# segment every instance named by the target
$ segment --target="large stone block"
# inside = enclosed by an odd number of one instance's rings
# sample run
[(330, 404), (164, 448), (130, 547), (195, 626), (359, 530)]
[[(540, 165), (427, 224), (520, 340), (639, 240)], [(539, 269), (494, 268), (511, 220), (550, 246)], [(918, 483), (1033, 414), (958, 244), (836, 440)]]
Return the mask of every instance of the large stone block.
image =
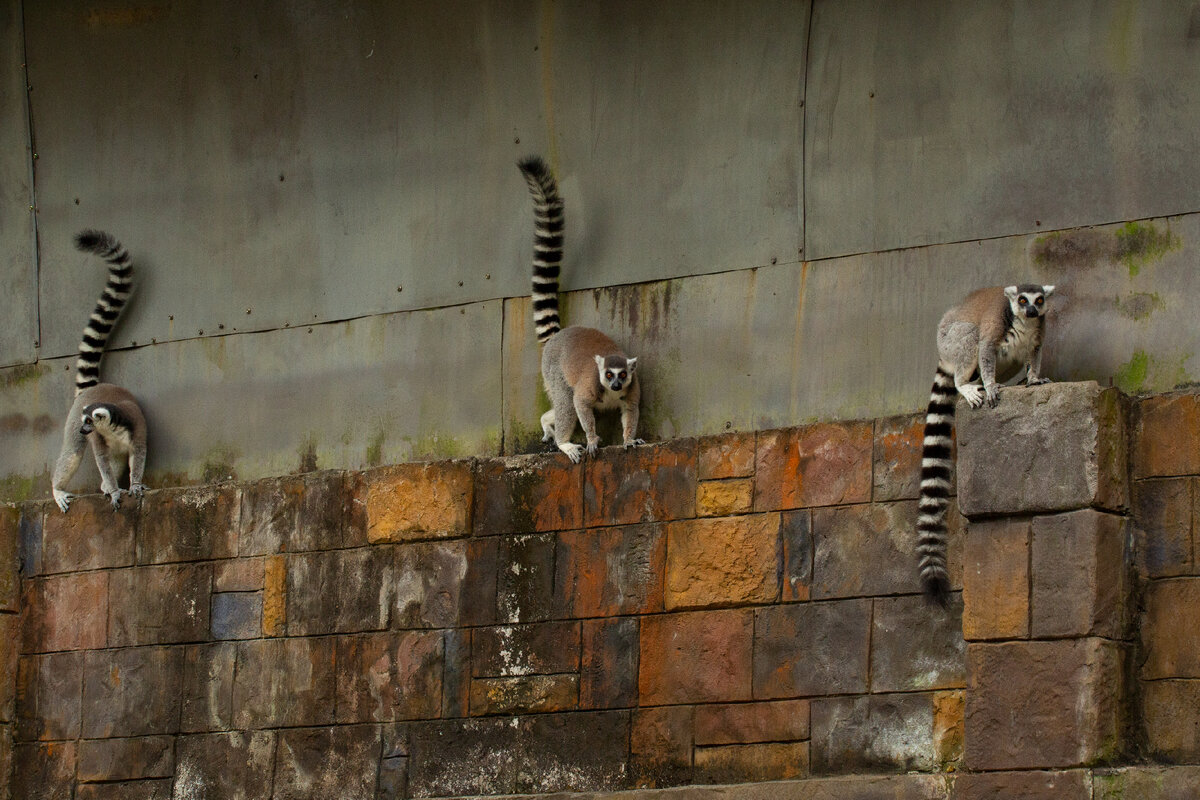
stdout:
[(1176, 763), (1200, 764), (1200, 682), (1193, 680), (1156, 680), (1142, 682), (1142, 714), (1148, 752), (1155, 760)]
[(124, 781), (111, 783), (78, 784), (74, 800), (171, 800), (174, 780), (169, 778), (148, 779)]
[(1124, 518), (1092, 510), (1082, 511), (1034, 518), (1032, 525), (1032, 550), (1031, 635), (1036, 638), (1099, 636), (1115, 639), (1123, 638), (1128, 627), (1130, 582), (1127, 553), (1127, 526)]
[(367, 531), (370, 542), (399, 542), (465, 536), (470, 534), (474, 484), (471, 463), (466, 461), (404, 464), (373, 471), (365, 476)]
[(83, 652), (66, 652), (37, 656), (22, 656), (18, 662), (16, 697), (17, 737), (22, 740), (55, 740), (74, 739), (78, 737), (81, 723), (83, 688)]
[(756, 432), (734, 433), (704, 437), (698, 440), (697, 477), (703, 481), (738, 478), (747, 478), (754, 474), (756, 455)]
[(1139, 549), (1140, 565), (1149, 579), (1190, 574), (1193, 570), (1193, 526), (1195, 517), (1197, 478), (1182, 477), (1136, 481), (1133, 490), (1133, 517), (1139, 530)]
[(502, 459), (491, 459), (480, 462), (476, 473), (474, 500), (474, 533), (478, 536), (558, 531), (581, 527), (583, 515), (583, 465), (570, 463), (555, 456), (516, 456)]
[(810, 704), (808, 700), (783, 700), (735, 704), (716, 704), (699, 706), (695, 709), (694, 726), (694, 744), (705, 746), (800, 741), (809, 739)]
[(233, 696), (234, 726), (239, 729), (327, 725), (334, 721), (335, 693), (335, 642), (330, 637), (255, 640), (239, 643)]
[(1134, 766), (1110, 770), (1096, 770), (1093, 779), (1093, 792), (1089, 800), (1175, 800), (1193, 800), (1196, 795), (1196, 787), (1200, 785), (1200, 767), (1190, 766), (1175, 767), (1157, 766)]
[(665, 606), (667, 610), (745, 604), (761, 604), (776, 601), (779, 596), (780, 515), (776, 512), (755, 515), (679, 521), (667, 524), (667, 548)]
[(262, 592), (222, 592), (213, 594), (211, 600), (211, 635), (214, 640), (229, 640), (257, 638), (262, 635)]
[(812, 525), (815, 550), (811, 592), (814, 599), (870, 596), (920, 592), (915, 552), (917, 509), (915, 502), (907, 501), (900, 503), (859, 505), (812, 510)]
[(809, 742), (774, 742), (766, 743), (697, 747), (694, 754), (696, 783), (723, 784), (748, 783), (762, 781), (775, 781), (799, 778), (807, 775), (809, 771)]
[(129, 566), (134, 563), (134, 549), (137, 511), (132, 509), (114, 511), (105, 495), (78, 497), (72, 504), (69, 512), (64, 514), (55, 509), (46, 515), (42, 532), (42, 574)]
[(925, 416), (921, 414), (880, 419), (875, 422), (873, 457), (873, 480), (872, 499), (876, 502), (883, 502), (917, 498), (919, 493)]
[(1200, 474), (1200, 396), (1193, 392), (1158, 395), (1139, 399), (1134, 405), (1132, 417), (1133, 422), (1132, 471), (1136, 478)]
[(768, 699), (865, 692), (867, 687), (871, 610), (871, 600), (858, 599), (768, 607), (757, 611), (754, 635), (754, 699)]
[(871, 642), (871, 689), (875, 692), (898, 692), (956, 688), (963, 688), (966, 677), (966, 648), (962, 633), (962, 613), (957, 597), (948, 611), (933, 608), (922, 596), (876, 598), (874, 609)]
[[(961, 774), (955, 779), (953, 800), (1008, 800), (1015, 797), (1024, 800), (1092, 800), (1092, 784), (1086, 771), (1082, 770), (1067, 771), (1037, 771)], [(1144, 800), (1145, 795), (1129, 795)]]
[(791, 429), (759, 432), (757, 442), (755, 511), (761, 511), (867, 502), (871, 499), (873, 422), (822, 423)]
[(1171, 678), (1200, 678), (1200, 639), (1196, 634), (1196, 622), (1200, 609), (1200, 578), (1176, 578), (1151, 582), (1146, 590), (1144, 602), (1145, 609), (1141, 626), (1142, 647), (1145, 654), (1140, 676), (1146, 679)]
[(412, 719), (431, 719), (440, 716), (444, 659), (443, 637), (441, 631), (408, 631), (338, 638), (336, 660), (338, 693), (336, 718), (338, 723), (381, 722)]
[(782, 546), (782, 560), (781, 599), (785, 602), (804, 601), (810, 599), (812, 586), (814, 547), (812, 529), (812, 511), (808, 509), (781, 512), (780, 535)]
[(473, 677), (509, 677), (538, 674), (554, 674), (578, 671), (580, 655), (580, 622), (546, 622), (526, 625), (492, 627), (475, 629), (472, 641)]
[(655, 613), (663, 609), (664, 566), (666, 559), (667, 538), (663, 524), (647, 524), (564, 532), (559, 534), (556, 554), (555, 617), (610, 617), (625, 614)]
[(639, 622), (634, 616), (612, 619), (586, 620), (581, 623), (581, 643), (582, 649), (580, 666), (579, 707), (585, 709), (599, 709), (633, 707), (637, 701)]
[(699, 481), (697, 490), (696, 515), (703, 517), (714, 517), (748, 513), (753, 509), (754, 482), (752, 478)]
[(965, 727), (967, 767), (974, 770), (1039, 769), (1087, 766), (1115, 758), (1123, 749), (1125, 652), (1121, 645), (1100, 638), (968, 645), (968, 678)]
[(15, 612), (19, 610), (20, 590), (20, 552), (22, 511), (14, 507), (0, 507), (0, 612)]
[(662, 706), (638, 709), (633, 712), (631, 721), (630, 758), (633, 785), (643, 788), (656, 788), (691, 783), (693, 771), (694, 709), (690, 706)]
[(1027, 638), (1029, 634), (1029, 621), (1031, 522), (1028, 518), (1001, 519), (969, 522), (964, 548), (962, 633), (970, 641)]
[(292, 636), (299, 636), (381, 630), (387, 627), (393, 581), (393, 554), (388, 547), (366, 547), (353, 549), (298, 554), (287, 556), (287, 633)]
[(18, 675), (18, 647), (20, 627), (20, 617), (16, 614), (0, 612), (0, 665), (0, 724), (9, 723), (15, 721), (15, 706)]
[(606, 448), (587, 462), (584, 487), (584, 525), (589, 528), (610, 525), (623, 525), (694, 517), (697, 479), (697, 445), (694, 439), (680, 439), (627, 450), (619, 448)]
[(241, 555), (261, 555), (362, 546), (366, 543), (366, 517), (358, 493), (358, 476), (332, 471), (262, 480), (242, 488), (239, 551)]
[(177, 733), (180, 721), (183, 649), (176, 647), (135, 647), (85, 653), (82, 725), (83, 738), (128, 737)]
[(444, 662), (441, 718), (465, 717), (469, 715), (470, 687), (472, 667), (471, 660), (471, 649), (472, 631), (468, 629), (451, 629), (444, 632)]
[(887, 771), (930, 771), (938, 765), (938, 750), (934, 737), (934, 696), (925, 692), (881, 695), (813, 698), (811, 713), (811, 766), (814, 774), (839, 774)]
[(752, 653), (754, 625), (753, 611), (748, 610), (719, 610), (668, 614), (644, 617), (641, 622), (639, 681), (640, 705), (741, 701), (751, 699)]
[(554, 534), (504, 536), (498, 542), (496, 594), (497, 622), (522, 623), (546, 620), (553, 617), (556, 538)]
[(518, 677), (501, 677), (473, 679), (471, 685), (470, 711), (472, 715), (481, 716), (572, 711), (578, 706), (579, 688), (579, 676), (575, 674), (533, 675)]
[(273, 800), (310, 800), (317, 797), (338, 798), (342, 800), (375, 800), (381, 748), (380, 734), (377, 727), (364, 725), (311, 729), (296, 729), (280, 731), (276, 758)]
[(109, 599), (109, 645), (124, 646), (206, 641), (210, 634), (212, 568), (210, 564), (197, 563), (129, 568), (110, 572)]
[(1102, 390), (1095, 382), (1002, 388), (999, 404), (994, 408), (972, 409), (963, 402), (957, 408), (958, 498), (962, 513), (969, 518), (991, 514), (1034, 514), (1094, 507), (1118, 512), (1129, 505), (1125, 427), (1125, 397), (1116, 389)]
[(173, 736), (146, 736), (144, 737), (83, 740), (79, 744), (77, 774), (77, 781), (91, 782), (173, 777), (175, 768)]
[(440, 542), (424, 542), (400, 545), (395, 548), (394, 585), (391, 590), (394, 598), (390, 625), (394, 628), (445, 628), (469, 624), (489, 624), (495, 621), (497, 556), (495, 539), (477, 539)]
[(231, 485), (220, 485), (159, 490), (147, 494), (140, 508), (137, 542), (137, 559), (139, 564), (153, 564), (182, 561), (228, 558), (237, 554), (237, 539), (240, 516), (240, 490)]
[(236, 558), (217, 562), (213, 566), (213, 592), (246, 592), (261, 591), (265, 585), (265, 573), (266, 557), (256, 557)]
[(276, 746), (276, 732), (270, 731), (235, 732), (182, 736), (178, 738), (176, 748), (176, 770), (173, 796), (178, 800), (188, 800), (204, 798), (221, 798), (225, 800), (254, 800), (270, 796)]
[(231, 641), (215, 644), (184, 646), (183, 651), (181, 694), (180, 727), (181, 732), (201, 732), (227, 730), (231, 727), (233, 710), (233, 685), (237, 648)]
[(22, 652), (27, 653), (100, 648), (106, 646), (108, 623), (109, 572), (100, 571), (49, 577), (26, 582), (23, 597), (23, 611)]
[(19, 743), (14, 745), (13, 762), (15, 767), (12, 779), (12, 797), (16, 800), (54, 800), (72, 797), (77, 760), (77, 743), (72, 741), (27, 744)]
[(630, 734), (630, 717), (627, 711), (598, 711), (563, 714), (541, 714), (522, 719), (528, 733), (523, 737), (525, 744), (515, 786), (516, 792), (542, 794), (556, 792), (600, 792), (626, 788), (628, 776), (628, 745)]

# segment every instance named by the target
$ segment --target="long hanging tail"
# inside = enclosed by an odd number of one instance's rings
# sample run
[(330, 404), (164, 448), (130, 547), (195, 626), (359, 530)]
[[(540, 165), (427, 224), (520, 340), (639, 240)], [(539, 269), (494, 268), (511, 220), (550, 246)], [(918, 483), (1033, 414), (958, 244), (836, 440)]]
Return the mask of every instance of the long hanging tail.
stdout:
[(944, 608), (949, 604), (950, 583), (947, 567), (947, 532), (946, 518), (948, 499), (951, 489), (952, 445), (956, 392), (953, 376), (939, 365), (935, 376), (925, 422), (918, 520), (917, 524), (918, 538), (919, 572), (923, 590), (930, 601)]
[(537, 155), (521, 160), (518, 165), (524, 176), (534, 200), (535, 224), (535, 240), (533, 260), (532, 299), (537, 340), (543, 343), (560, 330), (558, 302), (558, 289), (563, 247), (564, 213), (556, 182), (547, 164)]
[(84, 330), (76, 367), (76, 395), (100, 382), (100, 364), (108, 338), (131, 292), (133, 271), (128, 251), (111, 234), (93, 230), (86, 230), (79, 233), (74, 240), (78, 250), (98, 255), (109, 264), (109, 274), (107, 282)]

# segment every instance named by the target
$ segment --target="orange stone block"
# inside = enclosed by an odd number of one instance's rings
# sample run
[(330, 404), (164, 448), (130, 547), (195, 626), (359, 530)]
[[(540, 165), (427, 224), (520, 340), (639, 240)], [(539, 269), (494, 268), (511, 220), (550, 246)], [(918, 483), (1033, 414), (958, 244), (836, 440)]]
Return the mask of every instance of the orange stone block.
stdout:
[(648, 616), (643, 618), (640, 635), (639, 687), (640, 706), (714, 702), (735, 702), (751, 700), (754, 616), (749, 608)]
[(755, 465), (755, 433), (740, 433), (706, 437), (699, 440), (698, 463), (698, 479), (707, 480), (753, 476)]
[(1189, 393), (1153, 396), (1141, 400), (1136, 404), (1132, 471), (1135, 478), (1192, 474), (1200, 474), (1200, 395)]
[(703, 481), (698, 484), (696, 510), (697, 516), (723, 516), (748, 512), (752, 510), (753, 502), (753, 480), (749, 478), (723, 480)]
[(1030, 590), (1029, 557), (1032, 525), (1028, 519), (998, 519), (969, 523), (964, 549), (963, 600), (963, 637), (970, 641), (1029, 638), (1029, 598)]
[(665, 603), (667, 609), (692, 608), (740, 603), (768, 603), (779, 598), (779, 554), (780, 515), (776, 513), (745, 516), (690, 520), (669, 523), (667, 527), (667, 571)]
[(807, 776), (809, 772), (809, 742), (777, 742), (742, 745), (733, 745), (710, 747), (697, 747), (695, 751), (695, 767), (698, 778), (704, 782), (726, 784), (795, 779)]
[(65, 650), (99, 649), (106, 646), (108, 617), (108, 572), (100, 571), (57, 576), (29, 582), (24, 593), (24, 642), (21, 652), (30, 653)]
[(965, 696), (963, 690), (937, 692), (933, 699), (933, 741), (938, 764), (943, 769), (962, 760), (964, 744), (964, 728)]
[(368, 538), (369, 542), (400, 542), (470, 535), (473, 480), (470, 462), (451, 462), (403, 464), (371, 473), (367, 478), (366, 495)]
[(924, 428), (924, 415), (909, 415), (879, 420), (876, 424), (874, 444), (873, 499), (877, 502), (916, 498), (919, 494)]
[(760, 511), (869, 502), (872, 488), (873, 423), (869, 421), (840, 423), (823, 423), (797, 428), (760, 433), (758, 439), (756, 465), (756, 491), (753, 510)]
[(286, 562), (283, 556), (277, 555), (266, 557), (264, 565), (264, 579), (262, 618), (263, 635), (269, 637), (284, 636), (286, 621)]
[(719, 745), (796, 741), (809, 739), (810, 707), (807, 699), (735, 704), (719, 704), (696, 707), (694, 740), (697, 745)]

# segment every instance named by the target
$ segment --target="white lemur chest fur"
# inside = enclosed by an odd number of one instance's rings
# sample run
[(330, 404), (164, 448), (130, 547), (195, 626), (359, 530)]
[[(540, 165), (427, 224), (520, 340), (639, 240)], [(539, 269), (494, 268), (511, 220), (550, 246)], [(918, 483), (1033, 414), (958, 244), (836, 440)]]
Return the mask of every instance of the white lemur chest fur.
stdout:
[(621, 408), (628, 391), (628, 387), (619, 392), (615, 392), (603, 386), (595, 406), (596, 410), (613, 410)]
[(96, 420), (94, 432), (89, 434), (89, 438), (98, 436), (103, 438), (110, 451), (110, 455), (114, 458), (128, 454), (132, 448), (132, 438), (130, 430), (123, 426), (115, 425), (106, 421)]
[(1042, 334), (1042, 319), (1015, 316), (1013, 322), (997, 345), (997, 372), (1014, 372), (1025, 365), (1040, 342)]

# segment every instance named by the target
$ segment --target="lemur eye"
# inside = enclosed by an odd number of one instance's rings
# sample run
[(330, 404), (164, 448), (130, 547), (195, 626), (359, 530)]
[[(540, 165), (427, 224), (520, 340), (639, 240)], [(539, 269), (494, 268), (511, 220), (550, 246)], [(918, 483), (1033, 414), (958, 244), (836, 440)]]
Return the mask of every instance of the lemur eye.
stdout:
[(626, 373), (623, 371), (619, 373), (619, 378), (623, 380), (626, 376)]
[(1029, 302), (1025, 296), (1021, 296), (1018, 301), (1019, 305), (1025, 305)]
[(610, 371), (606, 371), (605, 376), (607, 380), (612, 380), (613, 378), (613, 373)]
[(1044, 298), (1040, 296), (1035, 300), (1036, 304), (1040, 306), (1044, 303)]

